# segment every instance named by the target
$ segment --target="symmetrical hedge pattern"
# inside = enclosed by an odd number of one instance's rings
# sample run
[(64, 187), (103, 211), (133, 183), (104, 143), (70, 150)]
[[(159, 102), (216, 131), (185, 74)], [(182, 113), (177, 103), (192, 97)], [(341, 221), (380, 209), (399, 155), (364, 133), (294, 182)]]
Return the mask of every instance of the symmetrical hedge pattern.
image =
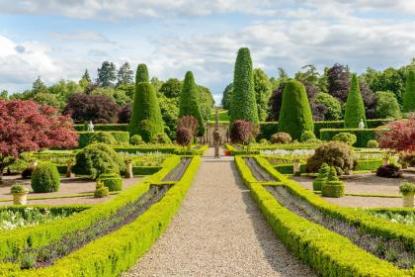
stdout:
[(361, 120), (363, 120), (365, 127), (367, 127), (365, 111), (364, 103), (360, 92), (359, 83), (356, 75), (354, 74), (352, 78), (350, 91), (348, 96), (345, 109), (344, 122), (344, 128), (358, 128)]
[(279, 120), (279, 132), (285, 132), (290, 134), (293, 139), (300, 140), (302, 134), (306, 131), (314, 131), (314, 128), (311, 110), (307, 95), (303, 84), (295, 80), (291, 80), (286, 83), (285, 88), (283, 92), (283, 96), (280, 113)]
[(259, 123), (257, 106), (256, 101), (255, 94), (254, 79), (252, 63), (250, 52), (248, 48), (239, 49), (235, 65), (234, 72), (233, 90), (231, 102), (230, 117), (231, 124), (232, 123), (237, 120), (244, 120), (252, 122), (256, 124)]
[(203, 136), (204, 132), (205, 132), (204, 121), (201, 114), (200, 107), (200, 93), (196, 85), (192, 71), (188, 71), (185, 76), (183, 87), (180, 96), (180, 106), (179, 117), (186, 116), (192, 116), (197, 119), (198, 123), (198, 127), (197, 134), (199, 136)]
[(413, 70), (409, 70), (406, 81), (406, 88), (405, 92), (403, 96), (403, 111), (406, 112), (414, 112), (415, 110), (415, 71)]

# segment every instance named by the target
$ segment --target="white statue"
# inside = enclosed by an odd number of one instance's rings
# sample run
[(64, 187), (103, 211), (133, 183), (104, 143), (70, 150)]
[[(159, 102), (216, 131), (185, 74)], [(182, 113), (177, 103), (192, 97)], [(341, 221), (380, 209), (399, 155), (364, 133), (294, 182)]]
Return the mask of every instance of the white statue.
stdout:
[(93, 121), (89, 121), (87, 128), (87, 131), (90, 132), (94, 132), (94, 126), (92, 122)]
[(363, 119), (361, 119), (358, 126), (359, 129), (364, 129), (365, 127), (365, 125)]

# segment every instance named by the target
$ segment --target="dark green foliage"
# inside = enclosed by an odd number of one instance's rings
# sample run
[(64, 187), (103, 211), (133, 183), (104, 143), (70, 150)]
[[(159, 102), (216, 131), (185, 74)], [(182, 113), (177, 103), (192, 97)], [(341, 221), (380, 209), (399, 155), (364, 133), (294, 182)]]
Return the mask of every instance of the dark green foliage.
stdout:
[(403, 96), (403, 111), (406, 112), (414, 112), (415, 110), (415, 71), (411, 68), (408, 72), (406, 82), (406, 87), (405, 92)]
[(355, 144), (357, 140), (356, 134), (355, 136), (354, 134), (347, 132), (342, 132), (337, 134), (333, 137), (334, 142), (335, 141), (339, 141), (347, 144), (351, 146)]
[(125, 84), (129, 84), (133, 82), (133, 79), (134, 75), (133, 70), (131, 70), (130, 64), (127, 62), (125, 62), (120, 68), (117, 74), (118, 83), (117, 85)]
[(331, 95), (327, 93), (318, 93), (316, 97), (315, 98), (315, 102), (316, 104), (320, 104), (325, 106), (326, 110), (324, 114), (324, 119), (327, 120), (337, 120), (341, 119), (342, 115), (342, 109), (340, 101)]
[(108, 188), (109, 191), (121, 191), (122, 189), (122, 179), (119, 174), (115, 173), (103, 173), (105, 174), (101, 174), (98, 179), (98, 182), (101, 182), (104, 186)]
[(328, 164), (328, 165), (336, 168), (338, 174), (348, 174), (353, 168), (354, 163), (353, 156), (353, 152), (352, 147), (344, 143), (332, 141), (317, 148), (314, 155), (308, 159), (306, 167), (307, 172), (317, 172), (324, 162)]
[(149, 75), (147, 67), (145, 64), (140, 64), (137, 66), (136, 77), (136, 87), (139, 83), (144, 82), (149, 82)]
[(60, 176), (58, 171), (56, 165), (50, 162), (41, 162), (35, 169), (32, 174), (31, 181), (31, 185), (34, 192), (38, 193), (55, 192), (59, 190), (60, 182)]
[(400, 108), (398, 102), (394, 93), (390, 92), (377, 92), (376, 95), (376, 114), (378, 118), (392, 118), (397, 119), (401, 118), (401, 113)]
[(137, 134), (141, 135), (143, 139), (147, 142), (151, 140), (158, 134), (164, 133), (164, 125), (157, 97), (155, 92), (151, 84), (147, 82), (141, 82), (136, 85), (136, 92), (134, 100), (133, 111), (129, 126), (130, 136)]
[(155, 135), (150, 142), (150, 143), (159, 144), (170, 144), (171, 142), (171, 140), (167, 134), (163, 133), (159, 133)]
[(82, 148), (94, 142), (98, 142), (113, 145), (119, 145), (128, 144), (129, 140), (129, 133), (124, 131), (99, 131), (97, 132), (78, 132), (79, 136), (79, 147)]
[(289, 133), (293, 139), (300, 139), (303, 132), (306, 131), (314, 131), (314, 128), (310, 106), (303, 84), (298, 81), (294, 80), (290, 80), (285, 84), (285, 88), (283, 92), (283, 96), (279, 119), (279, 131)]
[(301, 136), (300, 141), (303, 142), (308, 142), (316, 140), (316, 137), (313, 131), (306, 130), (306, 132), (305, 130)]
[(283, 132), (277, 132), (271, 136), (270, 141), (272, 143), (277, 144), (279, 143), (284, 144), (292, 142), (292, 136), (291, 138), (290, 134)]
[(252, 65), (252, 61), (250, 56), (250, 52), (248, 48), (240, 48), (237, 57), (234, 70), (233, 92), (232, 95), (231, 107), (229, 111), (231, 124), (237, 120), (243, 120), (252, 122), (255, 124), (259, 124), (257, 105), (255, 95), (254, 78)]
[(272, 85), (269, 78), (265, 72), (261, 69), (259, 68), (255, 68), (254, 71), (254, 81), (255, 97), (257, 105), (258, 115), (259, 121), (265, 121), (267, 116), (268, 107), (268, 103), (272, 92)]
[(366, 147), (367, 144), (369, 140), (371, 140), (376, 139), (376, 135), (377, 129), (357, 129), (359, 128), (348, 129), (342, 128), (344, 129), (321, 129), (320, 132), (320, 139), (326, 141), (332, 140), (334, 136), (340, 133), (346, 132), (351, 133), (355, 135), (357, 139), (356, 143), (353, 145), (356, 147)]
[(138, 145), (143, 144), (145, 143), (141, 136), (137, 134), (135, 135), (133, 135), (130, 139), (130, 144), (134, 145)]
[(116, 68), (113, 62), (104, 61), (101, 66), (98, 70), (98, 77), (97, 84), (103, 87), (108, 87), (113, 86), (114, 82), (116, 79)]
[(322, 194), (322, 196), (327, 197), (338, 198), (343, 196), (344, 194), (344, 186), (343, 182), (338, 179), (337, 174), (335, 167), (331, 167), (328, 173), (327, 180), (322, 186), (321, 188)]
[(185, 76), (185, 78), (182, 91), (180, 95), (180, 106), (179, 117), (186, 116), (192, 116), (197, 119), (198, 123), (198, 136), (202, 136), (205, 131), (204, 120), (203, 120), (200, 108), (200, 93), (198, 88), (195, 83), (192, 71), (188, 71)]
[(97, 144), (91, 144), (84, 148), (75, 155), (76, 162), (73, 168), (73, 172), (80, 175), (87, 175), (94, 179), (98, 178), (102, 174), (106, 172), (112, 172), (119, 173), (125, 171), (125, 164), (123, 159), (109, 146), (105, 144), (95, 143)]
[(102, 143), (112, 145), (116, 144), (116, 141), (112, 134), (108, 132), (94, 132), (93, 135), (91, 143)]
[(357, 76), (353, 74), (350, 91), (348, 95), (346, 104), (345, 108), (344, 123), (344, 128), (358, 128), (361, 120), (365, 123), (365, 127), (367, 127), (364, 103), (361, 95), (358, 81)]
[(223, 93), (222, 102), (222, 106), (223, 108), (228, 110), (230, 109), (232, 97), (233, 85), (232, 83), (231, 83), (227, 85)]
[(326, 184), (328, 177), (330, 169), (330, 168), (327, 163), (323, 163), (319, 169), (317, 178), (314, 180), (313, 181), (313, 191), (321, 191), (322, 186), (323, 186)]
[(179, 97), (182, 90), (182, 83), (180, 80), (173, 78), (171, 79), (169, 79), (161, 85), (159, 92), (163, 95), (168, 98), (177, 98)]

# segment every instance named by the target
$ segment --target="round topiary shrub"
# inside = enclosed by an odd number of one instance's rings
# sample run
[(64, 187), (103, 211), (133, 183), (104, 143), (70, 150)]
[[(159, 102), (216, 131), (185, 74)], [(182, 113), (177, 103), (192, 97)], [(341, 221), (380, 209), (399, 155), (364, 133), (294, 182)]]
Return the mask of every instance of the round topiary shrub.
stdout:
[(187, 128), (182, 127), (178, 129), (176, 133), (176, 141), (179, 145), (184, 146), (188, 146), (192, 143), (193, 137), (192, 132), (191, 130)]
[(104, 186), (108, 188), (109, 191), (121, 191), (122, 189), (122, 179), (119, 174), (111, 172), (109, 173), (104, 173), (99, 176), (98, 181), (99, 182), (101, 182)]
[(375, 140), (369, 140), (367, 143), (367, 148), (377, 148), (379, 147), (379, 143)]
[(273, 134), (270, 139), (270, 142), (273, 143), (286, 144), (291, 142), (292, 140), (291, 135), (287, 133), (283, 132), (278, 132), (274, 134)]
[(113, 145), (117, 144), (117, 142), (112, 134), (108, 132), (95, 132), (93, 136), (92, 135), (91, 143), (102, 143), (106, 144)]
[(334, 138), (331, 138), (335, 141), (339, 141), (347, 144), (351, 146), (356, 143), (357, 139), (356, 135), (355, 135), (351, 133), (345, 132), (341, 132), (343, 133), (339, 133), (332, 137)]
[(301, 136), (300, 141), (303, 142), (307, 142), (314, 141), (316, 140), (316, 136), (315, 136), (314, 132), (307, 130), (306, 131), (305, 130)]
[(137, 134), (135, 135), (133, 135), (130, 139), (130, 144), (135, 145), (140, 145), (145, 143), (141, 136)]
[(334, 166), (336, 170), (339, 175), (345, 174), (349, 174), (353, 168), (354, 164), (353, 155), (353, 151), (352, 147), (347, 144), (340, 142), (334, 141), (330, 142), (322, 145), (316, 149), (314, 155), (307, 160), (306, 169), (307, 172), (317, 172), (324, 162), (330, 166)]
[(55, 192), (59, 190), (60, 182), (60, 176), (58, 171), (56, 165), (50, 162), (43, 162), (38, 165), (34, 170), (32, 174), (31, 181), (31, 185), (34, 192), (38, 193)]
[(119, 173), (125, 171), (125, 165), (124, 161), (121, 156), (114, 151), (111, 147), (105, 144), (100, 143), (96, 143), (87, 146), (77, 153), (75, 158), (76, 162), (73, 168), (73, 172), (80, 175), (86, 175), (90, 176), (94, 180), (99, 177), (102, 173), (107, 172), (112, 172)]

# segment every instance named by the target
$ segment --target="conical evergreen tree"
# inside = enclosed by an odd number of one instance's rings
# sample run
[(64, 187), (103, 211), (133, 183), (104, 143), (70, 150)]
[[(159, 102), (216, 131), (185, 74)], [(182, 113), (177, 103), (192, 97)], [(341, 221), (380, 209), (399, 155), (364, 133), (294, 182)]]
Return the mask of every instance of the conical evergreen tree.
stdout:
[(140, 64), (137, 66), (136, 77), (136, 84), (140, 83), (141, 82), (149, 82), (149, 75), (148, 70), (146, 64)]
[(289, 133), (293, 139), (299, 140), (302, 134), (306, 131), (314, 132), (314, 126), (312, 116), (311, 108), (308, 99), (306, 91), (304, 85), (300, 82), (296, 80), (290, 80), (285, 83), (285, 87), (283, 92), (282, 101), (279, 117), (279, 122), (278, 131), (283, 132)]
[(248, 48), (240, 48), (237, 57), (234, 70), (234, 75), (232, 99), (230, 109), (230, 118), (232, 123), (236, 120), (244, 120), (259, 124), (257, 107), (255, 95), (254, 78), (252, 65), (252, 61), (250, 56), (250, 52)]
[(347, 100), (345, 108), (344, 123), (345, 128), (358, 128), (361, 120), (363, 120), (366, 128), (367, 125), (366, 120), (364, 103), (360, 92), (359, 83), (356, 74), (353, 74), (349, 93), (348, 94)]
[(408, 112), (415, 112), (415, 72), (412, 68), (408, 73), (407, 75), (406, 84), (406, 89), (403, 98), (403, 111), (407, 113)]
[(198, 136), (202, 136), (205, 132), (204, 123), (201, 113), (200, 108), (200, 94), (199, 90), (196, 85), (192, 71), (188, 71), (185, 76), (183, 87), (180, 96), (180, 106), (179, 117), (186, 116), (193, 116), (198, 122)]

